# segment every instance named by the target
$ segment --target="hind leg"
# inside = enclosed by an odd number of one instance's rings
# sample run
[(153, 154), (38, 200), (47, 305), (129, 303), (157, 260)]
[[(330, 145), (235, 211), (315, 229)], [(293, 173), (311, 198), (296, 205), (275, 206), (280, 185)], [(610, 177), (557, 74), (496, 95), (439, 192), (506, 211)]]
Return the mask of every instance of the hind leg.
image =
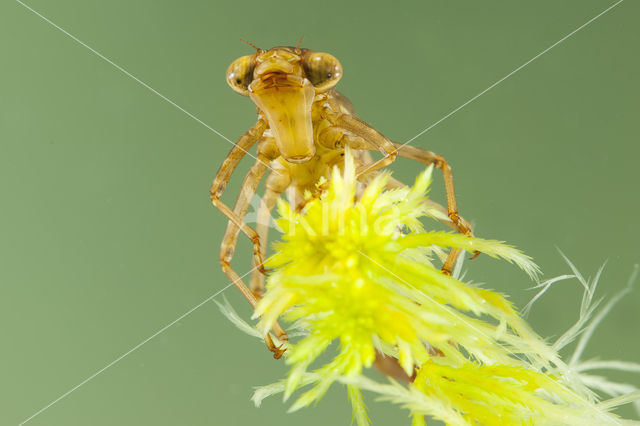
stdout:
[[(280, 196), (289, 185), (291, 177), (283, 171), (280, 174), (278, 169), (278, 173), (274, 172), (267, 178), (265, 195), (264, 193), (258, 210), (257, 225), (256, 229), (259, 237), (261, 257), (265, 259), (268, 243), (268, 239), (269, 227), (271, 223), (271, 213), (277, 202)], [(250, 287), (251, 291), (257, 296), (261, 296), (264, 291), (264, 285), (265, 277), (259, 270), (254, 269), (251, 276)], [(256, 266), (254, 258), (254, 266)]]

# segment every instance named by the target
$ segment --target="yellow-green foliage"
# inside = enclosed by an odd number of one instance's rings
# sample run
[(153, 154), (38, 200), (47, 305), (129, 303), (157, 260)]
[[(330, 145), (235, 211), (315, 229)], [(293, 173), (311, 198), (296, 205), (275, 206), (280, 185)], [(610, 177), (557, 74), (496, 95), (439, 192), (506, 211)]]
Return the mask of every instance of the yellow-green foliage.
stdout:
[[(579, 424), (611, 422), (614, 418), (596, 405), (590, 392), (581, 386), (569, 387), (561, 380), (566, 367), (554, 351), (533, 332), (502, 294), (469, 285), (443, 273), (433, 263), (438, 247), (474, 250), (515, 263), (532, 276), (539, 271), (529, 258), (518, 250), (501, 242), (438, 231), (426, 231), (420, 221), (420, 217), (440, 218), (440, 213), (425, 203), (432, 168), (422, 173), (410, 189), (384, 190), (389, 174), (380, 174), (359, 195), (352, 158), (348, 153), (344, 171), (335, 170), (328, 188), (319, 199), (311, 200), (303, 213), (296, 212), (282, 200), (278, 206), (281, 217), (278, 223), (284, 234), (268, 264), (275, 271), (268, 279), (266, 293), (255, 311), (260, 331), (265, 334), (278, 318), (304, 325), (309, 334), (288, 348), (285, 362), (292, 367), (281, 389), (287, 398), (303, 384), (313, 386), (294, 403), (291, 410), (298, 409), (318, 400), (335, 380), (348, 384), (349, 397), (354, 407), (354, 417), (360, 425), (368, 423), (360, 389), (375, 390), (361, 374), (372, 365), (377, 352), (396, 358), (409, 377), (415, 374), (415, 383), (406, 389), (407, 398), (386, 396), (410, 409), (416, 425), (422, 424), (424, 415), (436, 417), (452, 424)], [(336, 341), (335, 356), (311, 373), (312, 363)]]

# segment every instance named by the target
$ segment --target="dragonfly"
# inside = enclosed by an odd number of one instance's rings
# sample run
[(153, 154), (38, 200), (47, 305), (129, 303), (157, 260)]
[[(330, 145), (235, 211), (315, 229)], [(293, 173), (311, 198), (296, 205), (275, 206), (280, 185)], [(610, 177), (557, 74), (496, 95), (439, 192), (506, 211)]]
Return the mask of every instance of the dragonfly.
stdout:
[[(236, 92), (251, 99), (257, 107), (257, 122), (239, 138), (223, 161), (210, 189), (211, 202), (228, 220), (220, 251), (220, 263), (222, 269), (254, 309), (264, 290), (264, 278), (268, 272), (262, 263), (266, 253), (270, 213), (285, 191), (291, 205), (303, 210), (306, 199), (305, 192), (317, 195), (323, 188), (317, 183), (327, 178), (335, 166), (343, 167), (346, 147), (354, 154), (357, 179), (365, 185), (400, 156), (440, 169), (443, 173), (447, 207), (428, 201), (448, 218), (447, 223), (457, 232), (472, 236), (472, 227), (458, 213), (451, 166), (443, 157), (433, 152), (405, 144), (396, 143), (356, 116), (352, 103), (335, 88), (344, 73), (341, 64), (333, 55), (300, 47), (280, 46), (265, 50), (248, 43), (256, 50), (253, 54), (240, 57), (231, 63), (226, 74), (226, 82)], [(246, 235), (253, 244), (253, 271), (249, 287), (230, 265), (240, 233)], [(256, 161), (245, 176), (233, 209), (221, 201), (226, 185), (240, 162), (249, 152), (257, 144)], [(261, 198), (256, 229), (246, 224), (244, 219), (260, 182), (266, 175), (265, 190)], [(442, 271), (449, 275), (460, 252), (452, 249), (443, 264)], [(268, 332), (264, 341), (275, 358), (280, 358), (284, 352), (282, 345), (276, 346)], [(286, 333), (277, 322), (272, 330), (281, 342), (288, 341)], [(387, 189), (404, 187), (403, 182), (390, 178)], [(374, 161), (371, 152), (379, 152), (383, 156)]]

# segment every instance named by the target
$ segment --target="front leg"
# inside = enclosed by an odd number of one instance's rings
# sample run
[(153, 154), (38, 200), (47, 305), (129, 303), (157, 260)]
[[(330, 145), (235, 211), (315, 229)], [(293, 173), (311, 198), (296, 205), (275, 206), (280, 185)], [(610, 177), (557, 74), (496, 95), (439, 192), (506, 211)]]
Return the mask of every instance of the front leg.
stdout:
[(267, 127), (267, 123), (263, 117), (260, 117), (254, 126), (244, 133), (234, 145), (222, 163), (213, 181), (210, 191), (212, 199), (220, 199), (230, 178), (237, 166), (244, 156), (262, 136)]
[[(430, 199), (427, 199), (423, 202), (431, 209), (437, 210), (442, 216), (438, 218), (441, 219), (454, 231), (460, 233), (465, 233), (465, 229), (460, 227), (457, 223), (453, 222), (448, 215), (448, 208), (443, 206), (439, 203)], [(397, 189), (408, 188), (409, 185), (391, 176), (390, 176), (386, 185), (386, 189), (390, 190)], [(360, 179), (362, 181), (367, 183), (382, 172), (376, 171)], [(473, 235), (473, 230), (472, 225), (467, 222), (464, 218), (460, 217), (460, 222), (466, 225), (471, 232), (470, 236)]]
[(424, 149), (402, 144), (394, 143), (396, 149), (400, 156), (420, 162), (426, 165), (432, 164), (437, 168), (442, 170), (445, 184), (445, 192), (447, 200), (448, 215), (451, 219), (459, 228), (459, 232), (473, 237), (473, 235), (470, 224), (460, 216), (458, 212), (453, 180), (452, 170), (448, 162), (440, 155)]
[[(459, 222), (457, 223), (453, 222), (449, 216), (448, 219), (445, 223), (458, 233), (463, 233), (473, 237), (473, 227), (465, 219), (459, 216)], [(442, 268), (443, 272), (450, 274), (454, 267), (461, 252), (461, 251), (455, 249), (451, 249)], [(448, 209), (444, 207), (440, 204), (430, 199), (426, 199), (424, 202), (431, 208), (439, 211), (444, 217), (448, 217)], [(392, 177), (389, 177), (386, 187), (388, 190), (404, 188), (408, 188), (408, 185)], [(464, 224), (469, 232), (465, 233), (465, 229), (460, 227), (460, 223)], [(471, 259), (473, 259), (481, 253), (476, 251)], [(373, 172), (374, 176), (381, 172)]]
[[(349, 114), (343, 113), (337, 113), (327, 106), (322, 113), (324, 118), (328, 120), (333, 126), (325, 129), (319, 134), (320, 143), (325, 146), (336, 149), (340, 149), (347, 145), (355, 149), (366, 149), (379, 151), (383, 156), (383, 158), (361, 166), (356, 171), (356, 175), (359, 176), (385, 167), (394, 162), (398, 154), (394, 144), (378, 131), (361, 120)], [(354, 145), (363, 145), (361, 148)]]
[[(348, 114), (334, 112), (332, 108), (328, 107), (323, 110), (323, 116), (334, 126), (324, 129), (319, 135), (319, 141), (323, 146), (341, 149), (345, 146), (349, 146), (354, 149), (376, 150), (382, 152), (386, 156), (379, 160), (359, 167), (357, 171), (358, 175), (362, 175), (384, 167), (393, 162), (397, 155), (417, 161), (427, 165), (432, 165), (442, 170), (444, 177), (447, 202), (447, 214), (459, 232), (473, 237), (471, 225), (458, 214), (451, 168), (446, 160), (441, 156), (432, 152), (411, 146), (394, 143), (364, 122)], [(457, 258), (461, 252), (457, 250), (451, 250), (442, 270), (445, 273), (450, 274)]]

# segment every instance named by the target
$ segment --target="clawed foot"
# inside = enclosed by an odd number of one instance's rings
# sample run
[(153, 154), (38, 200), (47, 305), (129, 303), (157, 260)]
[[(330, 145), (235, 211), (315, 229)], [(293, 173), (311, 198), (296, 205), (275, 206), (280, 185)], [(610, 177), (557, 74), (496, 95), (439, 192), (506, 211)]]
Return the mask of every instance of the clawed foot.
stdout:
[(324, 183), (317, 184), (315, 192), (308, 197), (296, 206), (296, 212), (298, 213), (302, 212), (309, 203), (320, 198), (325, 191), (329, 188), (329, 182), (322, 182)]
[(449, 212), (448, 215), (451, 220), (455, 225), (459, 233), (472, 237), (474, 236), (472, 230), (471, 225), (467, 221), (460, 217), (458, 213), (454, 211), (455, 212)]
[(273, 354), (274, 359), (280, 359), (285, 352), (286, 352), (286, 348), (284, 349), (281, 348), (285, 345), (283, 344), (282, 344), (277, 347), (270, 349)]
[[(458, 232), (470, 237), (474, 236), (471, 225), (467, 221), (460, 217), (458, 213), (454, 211), (449, 213), (448, 215), (451, 220), (456, 226)], [(478, 257), (482, 253), (476, 250), (473, 254), (468, 260), (472, 260)], [(442, 271), (450, 275), (450, 272)]]
[(269, 334), (267, 334), (264, 339), (268, 349), (273, 353), (273, 355), (274, 359), (278, 359), (282, 357), (282, 356), (286, 351), (286, 347), (284, 350), (283, 348), (284, 344), (282, 344), (276, 347), (273, 341), (273, 340)]
[(265, 276), (269, 276), (270, 274), (273, 270), (265, 267), (262, 258), (261, 254), (258, 252), (254, 252), (254, 264), (258, 266), (255, 267)]
[(268, 277), (273, 271), (273, 269), (264, 267), (264, 264), (260, 264), (258, 267), (258, 269), (263, 275)]

